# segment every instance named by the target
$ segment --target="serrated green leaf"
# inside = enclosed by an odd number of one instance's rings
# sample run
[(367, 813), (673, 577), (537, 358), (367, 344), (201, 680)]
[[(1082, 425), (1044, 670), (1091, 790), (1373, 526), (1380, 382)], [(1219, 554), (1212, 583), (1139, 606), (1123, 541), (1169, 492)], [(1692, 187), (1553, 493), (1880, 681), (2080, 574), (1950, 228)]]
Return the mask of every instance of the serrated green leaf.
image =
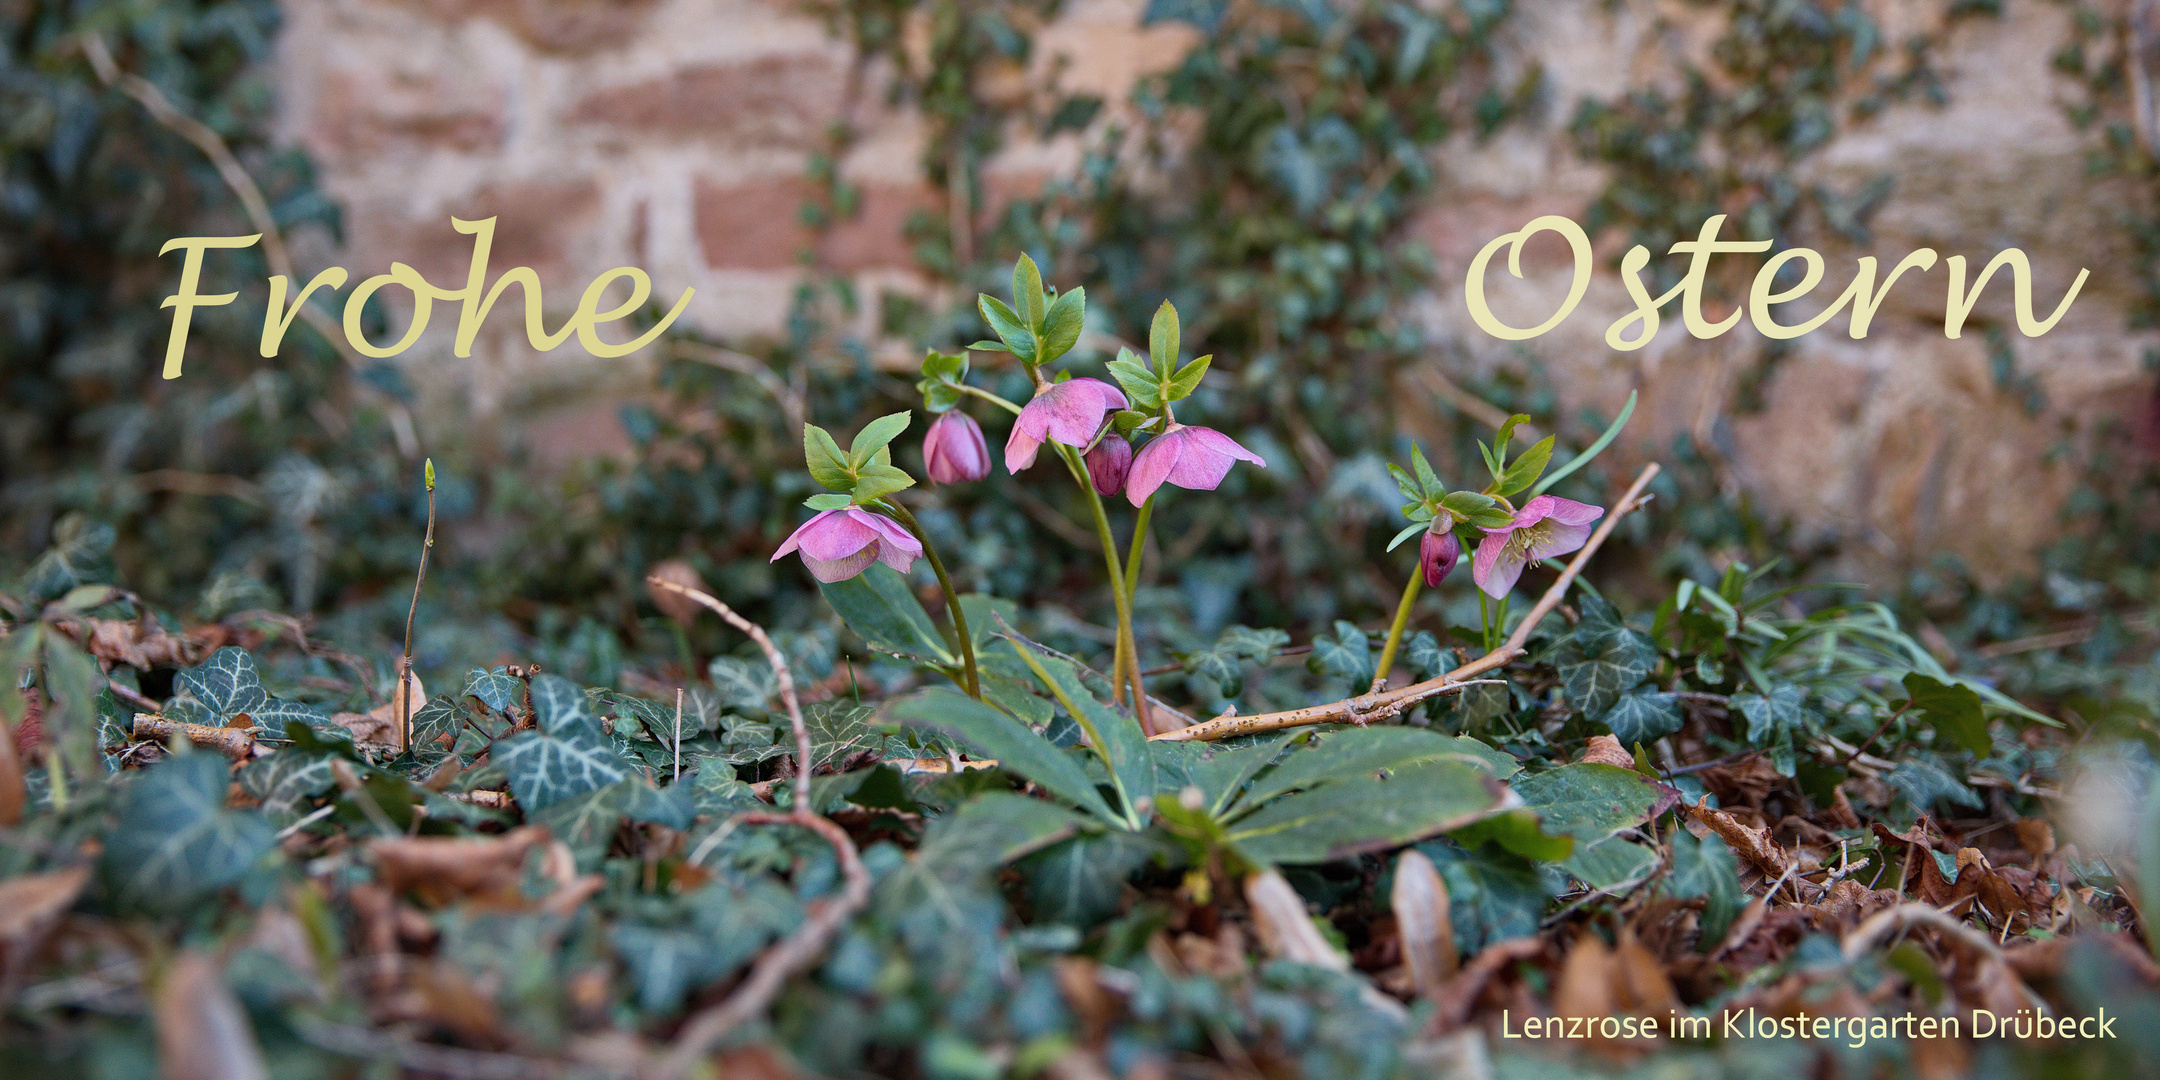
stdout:
[(1550, 461), (1554, 444), (1554, 436), (1547, 436), (1507, 465), (1496, 493), (1503, 496), (1511, 495), (1526, 489), (1536, 482)]
[(927, 351), (918, 371), (925, 379), (938, 382), (958, 382), (966, 375), (969, 365), (965, 352), (958, 354), (943, 354), (933, 349)]
[(998, 761), (1002, 769), (1031, 780), (1050, 793), (1077, 806), (1105, 822), (1124, 828), (1126, 820), (1105, 801), (1077, 760), (998, 709), (946, 688), (934, 688), (887, 702), (883, 715), (903, 724), (932, 731), (949, 738), (972, 755)]
[(275, 844), (274, 830), (265, 818), (224, 809), (229, 777), (226, 759), (204, 751), (176, 757), (135, 774), (120, 798), (113, 825), (104, 833), (103, 872), (116, 900), (123, 905), (178, 912), (245, 876)]
[(931, 666), (952, 667), (956, 662), (945, 641), (908, 587), (904, 576), (881, 563), (875, 563), (863, 573), (843, 581), (820, 584), (821, 592), (843, 621), (874, 650)]
[(847, 459), (850, 466), (858, 470), (870, 464), (878, 452), (907, 430), (912, 420), (912, 413), (907, 410), (882, 416), (868, 423), (857, 433), (848, 450)]
[(1005, 344), (1005, 349), (1026, 363), (1032, 364), (1037, 353), (1035, 336), (1026, 324), (1004, 303), (986, 294), (980, 294), (978, 301), (978, 310), (992, 329)]
[[(1012, 274), (1012, 309), (1030, 328), (1041, 327), (1045, 320), (1044, 290), (1038, 267), (1030, 257), (1023, 253), (1016, 260)], [(1049, 357), (1046, 351), (1042, 361), (1046, 363)]]
[(1170, 301), (1166, 300), (1161, 303), (1152, 319), (1149, 334), (1149, 352), (1153, 362), (1153, 368), (1159, 372), (1170, 372), (1175, 368), (1180, 346), (1180, 326), (1178, 313)]
[(1191, 395), (1204, 377), (1211, 363), (1212, 355), (1204, 355), (1189, 363), (1165, 382), (1162, 395), (1166, 400), (1172, 401), (1181, 400)]
[[(912, 476), (887, 461), (874, 461), (860, 470), (859, 478), (852, 489), (852, 500), (858, 504), (864, 504), (913, 486), (916, 482)], [(881, 448), (881, 456), (885, 451)]]
[(1058, 297), (1044, 314), (1041, 351), (1041, 363), (1049, 363), (1066, 354), (1076, 345), (1084, 327), (1085, 290), (1077, 286)]
[[(1447, 493), (1445, 486), (1438, 477), (1418, 445), (1413, 441), (1411, 460), (1418, 487), (1417, 491), (1405, 493), (1407, 497), (1414, 499), (1442, 499)], [(1491, 505), (1491, 500), (1487, 498), (1484, 505)]]
[(815, 425), (804, 424), (804, 447), (807, 470), (815, 482), (830, 490), (845, 491), (853, 485), (854, 480), (847, 456), (827, 431)]

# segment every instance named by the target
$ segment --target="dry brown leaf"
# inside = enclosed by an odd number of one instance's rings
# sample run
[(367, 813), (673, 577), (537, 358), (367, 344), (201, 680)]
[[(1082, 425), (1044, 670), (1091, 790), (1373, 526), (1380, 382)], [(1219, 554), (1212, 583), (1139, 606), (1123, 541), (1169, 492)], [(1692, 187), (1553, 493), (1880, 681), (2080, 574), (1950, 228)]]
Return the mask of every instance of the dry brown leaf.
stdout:
[(1428, 1035), (1442, 1035), (1462, 1025), (1496, 974), (1518, 961), (1532, 959), (1546, 952), (1546, 942), (1538, 936), (1526, 936), (1492, 943), (1470, 960), (1434, 996), (1434, 1009), (1428, 1030)]
[(244, 1010), (225, 982), (216, 962), (205, 954), (191, 950), (178, 955), (156, 987), (153, 1006), (161, 1080), (268, 1080), (269, 1073)]
[(1612, 989), (1620, 977), (1612, 952), (1597, 934), (1586, 929), (1570, 948), (1562, 965), (1553, 995), (1553, 1009), (1557, 1016), (1596, 1018), (1614, 1015), (1615, 996)]
[(1689, 807), (1689, 812), (1699, 822), (1723, 839), (1735, 853), (1755, 866), (1767, 876), (1773, 878), (1783, 875), (1791, 865), (1791, 857), (1771, 839), (1767, 829), (1747, 826), (1731, 813), (1701, 805)]
[(522, 907), (523, 899), (518, 889), (529, 851), (549, 841), (546, 829), (526, 825), (494, 837), (396, 837), (372, 839), (367, 845), (380, 882), (395, 892), (410, 892), (428, 904), (440, 906), (463, 897)]
[(1244, 893), (1251, 911), (1256, 932), (1270, 955), (1337, 971), (1348, 971), (1349, 960), (1320, 934), (1306, 908), (1305, 901), (1279, 873), (1271, 869), (1249, 874), (1244, 881)]
[(2038, 869), (2047, 856), (2056, 850), (2056, 839), (2051, 825), (2047, 821), (2036, 819), (2020, 819), (2012, 823), (2021, 847), (2034, 861), (2034, 868)]
[(1638, 1015), (1651, 1015), (1679, 1007), (1678, 997), (1663, 965), (1654, 954), (1639, 941), (1631, 927), (1621, 929), (1614, 951), (1615, 966), (1619, 979), (1616, 985), (1616, 1003), (1622, 1010)]
[(178, 636), (167, 633), (155, 619), (147, 617), (125, 620), (86, 619), (78, 630), (82, 647), (106, 665), (123, 664), (143, 670), (159, 667), (186, 667), (198, 664), (213, 651), (206, 640), (193, 633)]
[(34, 932), (43, 924), (65, 911), (73, 902), (89, 879), (89, 866), (76, 866), (48, 873), (36, 874), (0, 880), (0, 942), (9, 942)]
[(405, 681), (393, 694), (391, 700), (365, 713), (337, 713), (332, 718), (334, 723), (349, 730), (356, 741), (403, 747), (404, 727), (403, 704), (409, 697), (416, 712), (427, 701), (424, 687), (417, 674), (408, 672)]
[(1400, 937), (1402, 958), (1408, 969), (1416, 995), (1427, 998), (1436, 993), (1444, 980), (1455, 971), (1457, 961), (1456, 944), (1451, 922), (1449, 893), (1430, 859), (1415, 849), (1407, 849), (1398, 860), (1390, 899)]
[(1579, 762), (1586, 763), (1602, 763), (1632, 770), (1635, 766), (1634, 758), (1622, 745), (1618, 739), (1611, 735), (1592, 735)]
[(22, 762), (16, 747), (15, 732), (0, 730), (0, 826), (12, 826), (20, 822), (28, 799)]

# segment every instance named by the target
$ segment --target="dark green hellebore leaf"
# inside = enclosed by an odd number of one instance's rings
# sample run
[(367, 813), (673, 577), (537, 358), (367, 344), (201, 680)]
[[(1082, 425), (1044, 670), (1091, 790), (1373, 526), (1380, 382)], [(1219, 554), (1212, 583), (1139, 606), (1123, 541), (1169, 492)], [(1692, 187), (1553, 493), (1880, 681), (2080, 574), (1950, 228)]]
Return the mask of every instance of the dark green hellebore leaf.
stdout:
[(957, 664), (945, 641), (909, 588), (905, 577), (882, 563), (874, 563), (864, 572), (846, 580), (819, 585), (824, 596), (846, 624), (874, 650), (929, 666), (950, 668)]
[(1490, 772), (1476, 764), (1461, 759), (1428, 761), (1384, 768), (1274, 799), (1228, 826), (1227, 838), (1245, 858), (1264, 864), (1318, 863), (1405, 844), (1473, 822), (1501, 808), (1505, 791)]
[(1727, 844), (1714, 834), (1698, 840), (1685, 829), (1674, 829), (1668, 838), (1674, 863), (1669, 880), (1672, 895), (1679, 899), (1702, 898), (1705, 904), (1700, 920), (1698, 951), (1709, 952), (1723, 940), (1732, 921), (1747, 903), (1747, 897), (1738, 883), (1736, 859)]
[(1914, 671), (1904, 676), (1903, 683), (1913, 706), (1936, 729), (1978, 757), (1987, 757), (1992, 751), (1992, 743), (1978, 693), (1968, 686), (1958, 683), (1945, 683)]
[(1046, 790), (1111, 824), (1124, 825), (1124, 817), (1110, 807), (1074, 757), (1000, 710), (942, 686), (888, 702), (883, 714), (897, 721), (945, 735), (973, 756), (999, 761), (1000, 768), (1033, 781)]
[(179, 756), (139, 772), (122, 794), (113, 826), (104, 833), (103, 873), (120, 904), (169, 911), (178, 911), (243, 878), (275, 843), (274, 831), (266, 817), (225, 810), (229, 773), (225, 758), (204, 751)]
[(1601, 763), (1580, 762), (1514, 779), (1510, 784), (1526, 806), (1538, 812), (1547, 832), (1570, 834), (1582, 845), (1593, 844), (1623, 829), (1638, 825), (1671, 807), (1678, 799), (1678, 791), (1625, 768)]

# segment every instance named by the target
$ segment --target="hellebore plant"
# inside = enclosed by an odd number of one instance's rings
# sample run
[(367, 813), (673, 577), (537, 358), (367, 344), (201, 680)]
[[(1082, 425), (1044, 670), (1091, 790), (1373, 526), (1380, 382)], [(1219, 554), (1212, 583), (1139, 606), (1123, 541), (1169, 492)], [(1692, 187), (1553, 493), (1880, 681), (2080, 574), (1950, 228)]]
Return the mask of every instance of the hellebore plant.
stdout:
[[(1180, 328), (1176, 309), (1165, 301), (1152, 321), (1146, 358), (1124, 348), (1106, 368), (1115, 382), (1047, 370), (1077, 344), (1085, 313), (1085, 293), (1079, 287), (1059, 295), (1044, 289), (1037, 266), (1023, 254), (1014, 267), (1011, 304), (981, 294), (977, 308), (999, 340), (974, 342), (968, 349), (1010, 354), (1020, 363), (1034, 389), (1024, 406), (967, 383), (968, 358), (931, 351), (922, 364), (919, 387), (928, 411), (949, 415), (967, 395), (990, 401), (1016, 416), (1005, 446), (1005, 467), (1016, 476), (1033, 466), (1046, 445), (1063, 460), (1090, 507), (1110, 581), (1117, 621), (1111, 680), (1119, 703), (1129, 700), (1145, 731), (1155, 733), (1138, 664), (1132, 621), (1133, 599), (1155, 494), (1164, 483), (1190, 490), (1215, 490), (1238, 459), (1265, 467), (1263, 460), (1218, 431), (1178, 423), (1172, 404), (1191, 395), (1209, 368), (1210, 356), (1178, 365)], [(1122, 493), (1139, 511), (1127, 553), (1121, 560), (1102, 498)], [(1136, 451), (1132, 439), (1148, 439)]]
[[(1439, 587), (1459, 561), (1465, 539), (1478, 544), (1472, 560), (1472, 579), (1479, 591), (1486, 648), (1495, 647), (1506, 624), (1509, 595), (1528, 564), (1581, 549), (1604, 509), (1541, 493), (1604, 451), (1631, 416), (1637, 397), (1633, 394), (1613, 424), (1587, 449), (1547, 476), (1555, 439), (1550, 435), (1511, 461), (1506, 457), (1511, 434), (1528, 416), (1515, 415), (1502, 424), (1492, 445), (1478, 444), (1493, 479), (1481, 492), (1448, 491), (1418, 447), (1412, 444), (1410, 472), (1390, 463), (1389, 470), (1409, 503), (1401, 509), (1411, 523), (1388, 544), (1389, 551), (1422, 532), (1418, 565), (1410, 574), (1375, 670), (1374, 690), (1384, 686), (1421, 587)], [(1527, 490), (1531, 497), (1518, 509), (1508, 499)]]

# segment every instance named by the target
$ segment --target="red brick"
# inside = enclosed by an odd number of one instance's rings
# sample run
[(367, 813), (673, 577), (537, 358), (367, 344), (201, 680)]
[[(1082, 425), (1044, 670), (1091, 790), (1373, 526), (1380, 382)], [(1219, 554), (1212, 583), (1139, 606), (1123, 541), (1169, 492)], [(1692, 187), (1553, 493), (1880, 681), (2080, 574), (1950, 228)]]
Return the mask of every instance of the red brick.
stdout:
[(838, 112), (844, 75), (837, 62), (820, 55), (781, 55), (738, 62), (690, 67), (660, 79), (596, 91), (571, 109), (571, 121), (598, 124), (625, 131), (795, 149), (809, 149), (824, 142), (824, 127)]
[(695, 194), (696, 227), (707, 264), (720, 269), (772, 270), (796, 267), (800, 251), (815, 242), (818, 264), (840, 271), (912, 267), (911, 247), (904, 232), (908, 217), (917, 210), (937, 211), (940, 203), (935, 193), (923, 186), (882, 183), (862, 184), (859, 215), (834, 226), (822, 239), (801, 223), (800, 209), (814, 189), (801, 177), (783, 176), (726, 184), (700, 181)]

